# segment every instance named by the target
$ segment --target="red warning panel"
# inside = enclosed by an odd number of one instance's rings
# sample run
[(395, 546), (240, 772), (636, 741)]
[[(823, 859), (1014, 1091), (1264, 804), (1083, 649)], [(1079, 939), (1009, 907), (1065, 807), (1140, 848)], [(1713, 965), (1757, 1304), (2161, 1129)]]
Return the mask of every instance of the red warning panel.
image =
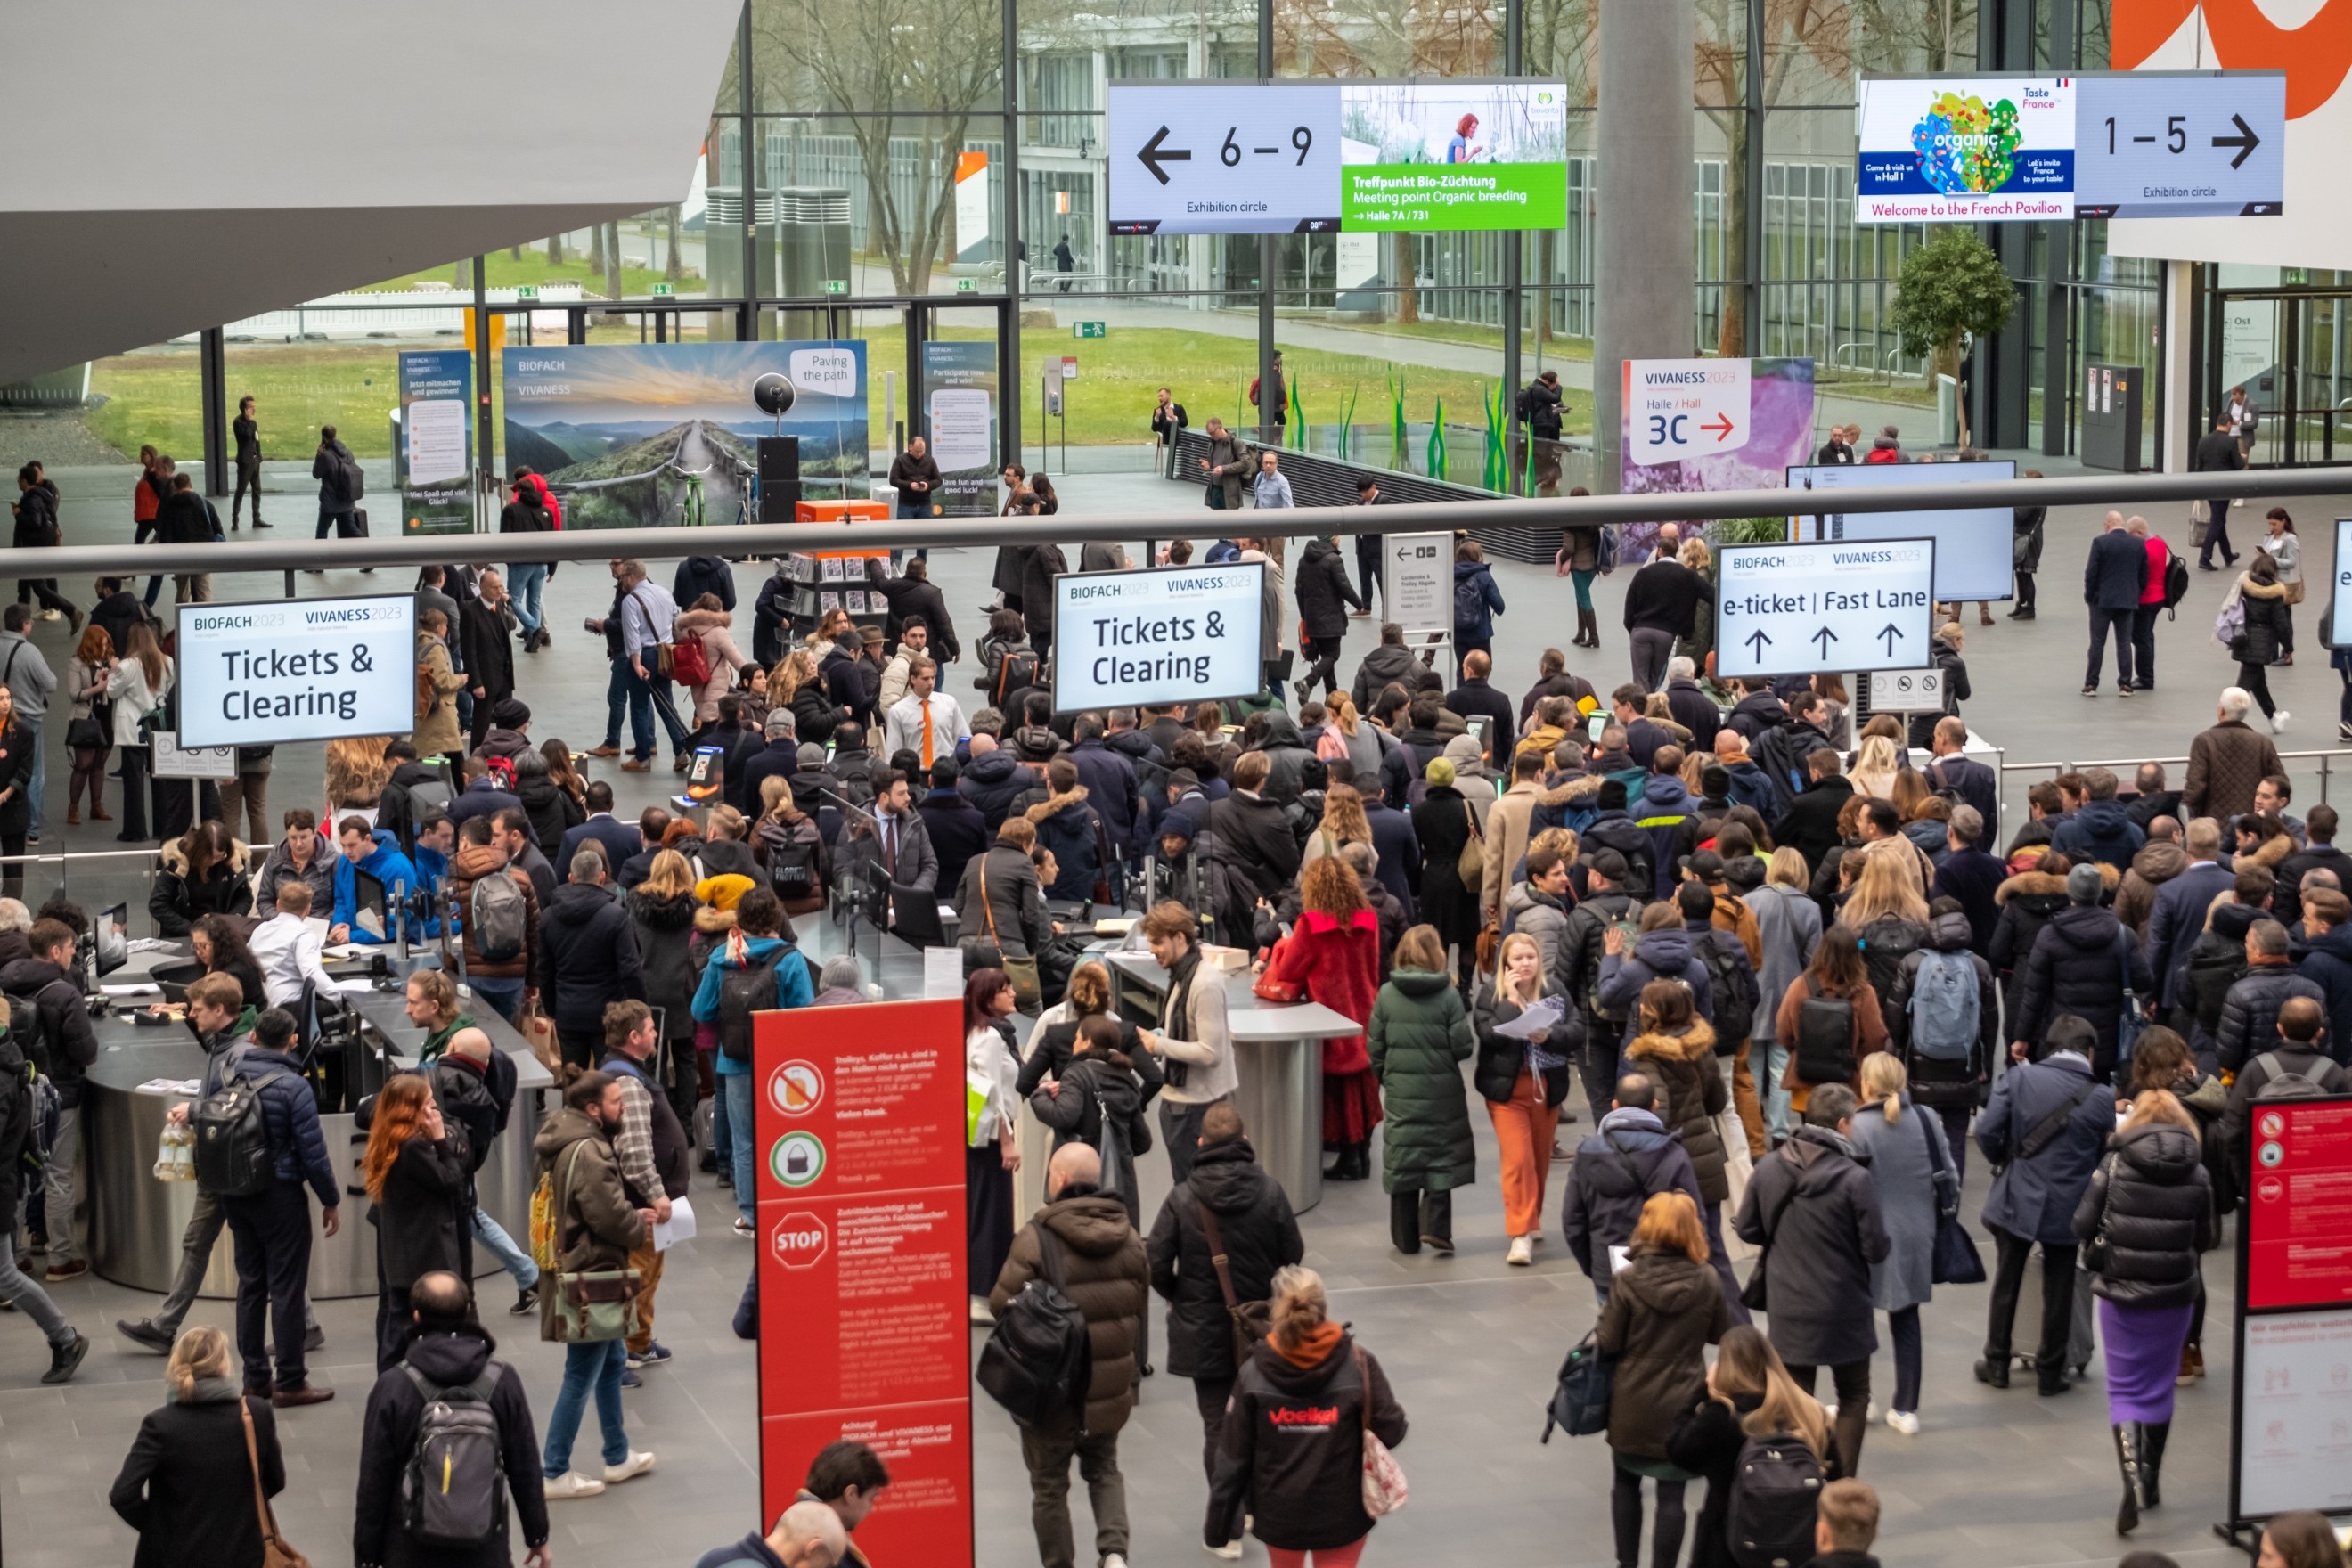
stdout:
[(883, 1457), (893, 1481), (856, 1535), (870, 1558), (968, 1568), (972, 1561), (969, 1343), (965, 1295), (964, 1098), (960, 999), (764, 1012), (755, 1016), (762, 1528), (793, 1500), (817, 1450), (840, 1437), (866, 1441)]
[(2246, 1215), (2248, 1258), (2246, 1307), (2252, 1310), (2352, 1305), (2352, 1100), (2257, 1101), (2251, 1107), (2249, 1194)]

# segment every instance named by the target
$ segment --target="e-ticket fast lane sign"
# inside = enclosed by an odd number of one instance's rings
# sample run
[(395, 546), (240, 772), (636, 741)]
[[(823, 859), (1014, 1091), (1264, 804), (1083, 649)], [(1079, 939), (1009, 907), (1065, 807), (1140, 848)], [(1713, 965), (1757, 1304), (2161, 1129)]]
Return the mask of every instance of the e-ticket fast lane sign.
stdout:
[(1717, 646), (1719, 674), (1726, 679), (1790, 674), (1827, 669), (1860, 672), (1927, 667), (1931, 661), (1935, 541), (1926, 539), (1727, 546), (1720, 550)]

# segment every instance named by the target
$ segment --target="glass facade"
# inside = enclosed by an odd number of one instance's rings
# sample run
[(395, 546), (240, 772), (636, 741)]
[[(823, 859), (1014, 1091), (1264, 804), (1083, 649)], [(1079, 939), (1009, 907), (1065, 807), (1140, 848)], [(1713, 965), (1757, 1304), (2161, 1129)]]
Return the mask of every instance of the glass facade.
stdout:
[[(677, 204), (481, 258), (487, 301), (516, 342), (866, 335), (874, 371), (909, 374), (908, 337), (992, 336), (1003, 353), (1009, 426), (1034, 455), (1042, 426), (1041, 361), (1075, 353), (1084, 367), (1052, 435), (1078, 447), (1141, 446), (1151, 388), (1167, 384), (1192, 409), (1258, 422), (1248, 402), (1267, 319), (1301, 416), (1318, 444), (1362, 447), (1343, 427), (1481, 424), (1517, 378), (1562, 370), (1571, 446), (1590, 432), (1601, 0), (751, 0), (716, 81), (709, 128)], [(2106, 0), (1656, 0), (1695, 6), (1692, 353), (1815, 359), (1824, 423), (1898, 424), (1915, 447), (1954, 438), (1921, 363), (1902, 355), (1887, 313), (1903, 259), (1926, 230), (1855, 223), (1854, 81), (1866, 72), (2096, 68), (2106, 60)], [(1106, 99), (1115, 81), (1517, 75), (1564, 82), (1569, 110), (1566, 224), (1536, 233), (1111, 237), (1107, 231)], [(1976, 375), (1977, 444), (2056, 455), (2075, 449), (2083, 364), (2158, 365), (2158, 269), (2105, 255), (2102, 223), (1988, 230), (2020, 287), (1998, 376)], [(340, 422), (361, 451), (388, 439), (380, 416), (395, 346), (460, 338), (475, 296), (474, 258), (226, 327), (226, 383), (269, 399), (286, 424)], [(197, 431), (193, 368), (168, 350), (121, 356), (92, 368), (92, 385), (111, 399), (91, 423), (104, 441), (136, 440), (132, 428)], [(2300, 308), (2263, 370), (2296, 375), (2301, 405), (2329, 410), (2346, 389), (2338, 309)], [(2334, 440), (2332, 411), (2304, 431), (2302, 448)], [(1072, 341), (1079, 323), (1102, 324), (1103, 341)]]

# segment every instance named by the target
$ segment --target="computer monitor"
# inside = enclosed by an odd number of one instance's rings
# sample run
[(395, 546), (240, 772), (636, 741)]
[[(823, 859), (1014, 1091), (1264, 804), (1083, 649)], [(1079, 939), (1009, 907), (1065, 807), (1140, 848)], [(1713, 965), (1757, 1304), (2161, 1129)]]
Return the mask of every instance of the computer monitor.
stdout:
[(388, 912), (387, 889), (381, 879), (367, 871), (354, 869), (353, 878), (354, 901), (354, 928), (358, 926), (357, 915), (372, 911), (376, 918), (373, 934), (388, 940), (392, 934), (392, 926)]
[(918, 948), (945, 946), (947, 939), (934, 890), (891, 883), (888, 891), (892, 918), (891, 931), (908, 943)]
[(127, 921), (128, 903), (117, 904), (100, 911), (94, 929), (94, 965), (96, 976), (102, 977), (123, 966), (129, 957)]

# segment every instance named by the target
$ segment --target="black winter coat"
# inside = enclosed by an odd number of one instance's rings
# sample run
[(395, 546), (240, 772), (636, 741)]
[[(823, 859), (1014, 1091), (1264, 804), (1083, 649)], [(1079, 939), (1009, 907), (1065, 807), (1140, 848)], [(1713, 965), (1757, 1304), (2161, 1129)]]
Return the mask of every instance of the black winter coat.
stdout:
[[(1517, 1003), (1496, 994), (1492, 985), (1482, 985), (1471, 1016), (1478, 1045), (1473, 1066), (1473, 1085), (1485, 1099), (1496, 1104), (1507, 1103), (1515, 1092), (1518, 1078), (1528, 1068), (1528, 1042), (1495, 1033), (1497, 1025), (1514, 1021), (1522, 1010)], [(1541, 1047), (1549, 1054), (1567, 1061), (1576, 1059), (1584, 1044), (1587, 1029), (1584, 1008), (1570, 1005)], [(1541, 1075), (1546, 1108), (1556, 1108), (1563, 1102), (1569, 1089), (1570, 1072), (1565, 1065), (1544, 1069)], [(1542, 994), (1557, 994), (1553, 985), (1545, 984)]]
[(1054, 630), (1055, 604), (1054, 577), (1070, 571), (1060, 546), (1047, 543), (1032, 546), (1024, 552), (1020, 585), (1021, 609), (1033, 642), (1041, 635), (1050, 640)]
[[(512, 1561), (508, 1510), (501, 1510), (493, 1541), (471, 1550), (420, 1543), (406, 1534), (399, 1499), (401, 1480), (412, 1453), (424, 1408), (423, 1394), (404, 1371), (397, 1366), (380, 1376), (369, 1394), (364, 1413), (353, 1535), (353, 1561), (393, 1568), (507, 1568)], [(502, 1363), (488, 1402), (497, 1421), (506, 1487), (526, 1545), (544, 1545), (549, 1530), (541, 1459), (530, 1404), (514, 1366)], [(494, 1340), (477, 1325), (448, 1331), (410, 1331), (404, 1359), (429, 1381), (444, 1387), (468, 1384), (483, 1374), (496, 1348)]]
[(2202, 1163), (2198, 1136), (2182, 1127), (2151, 1122), (2116, 1134), (2072, 1220), (2075, 1237), (2086, 1244), (2102, 1236), (2108, 1257), (2091, 1281), (2094, 1293), (2118, 1305), (2151, 1309), (2184, 1307), (2198, 1298), (2200, 1254), (2211, 1245), (2215, 1224), (2210, 1177)]
[(1459, 789), (1450, 786), (1430, 786), (1422, 801), (1410, 809), (1412, 829), (1423, 853), (1417, 910), (1422, 920), (1434, 927), (1444, 942), (1460, 943), (1475, 941), (1480, 924), (1479, 889), (1464, 887), (1459, 875), (1458, 859), (1471, 835), (1470, 805)]
[(1247, 869), (1260, 897), (1273, 899), (1297, 875), (1300, 868), (1300, 847), (1279, 805), (1265, 795), (1236, 791), (1210, 806), (1209, 825), (1225, 852)]
[(701, 976), (689, 953), (698, 903), (691, 892), (669, 899), (656, 898), (641, 888), (623, 895), (638, 952), (647, 1005), (664, 1010), (665, 1036), (673, 1041), (692, 1039), (695, 1026), (689, 1008)]
[(492, 610), (477, 596), (467, 600), (459, 612), (467, 689), (480, 687), (489, 701), (515, 691), (514, 640), (505, 623), (503, 610)]
[(1852, 784), (1841, 774), (1834, 774), (1808, 784), (1781, 818), (1771, 826), (1775, 844), (1793, 847), (1805, 857), (1809, 868), (1818, 871), (1831, 848), (1838, 845), (1837, 816), (1853, 793)]
[(470, 1279), (470, 1174), (462, 1143), (448, 1138), (435, 1142), (419, 1134), (402, 1143), (385, 1177), (382, 1194), (371, 1205), (368, 1219), (378, 1227), (377, 1250), (381, 1280), (388, 1288), (405, 1290), (423, 1274), (446, 1270)]
[(1622, 1051), (1629, 1072), (1637, 1063), (1664, 1089), (1665, 1100), (1657, 1110), (1663, 1123), (1678, 1133), (1698, 1179), (1701, 1196), (1705, 1205), (1718, 1205), (1728, 1199), (1727, 1155), (1713, 1120), (1728, 1104), (1728, 1091), (1715, 1058), (1716, 1034), (1706, 1022), (1696, 1018), (1681, 1036), (1643, 1033), (1626, 1040)]
[(1339, 549), (1328, 539), (1317, 538), (1307, 542), (1297, 565), (1295, 594), (1306, 636), (1317, 639), (1339, 639), (1346, 634), (1349, 607), (1362, 610), (1368, 607), (1350, 584)]
[(1343, 1331), (1330, 1354), (1312, 1367), (1298, 1367), (1262, 1341), (1240, 1374), (1229, 1405), (1211, 1491), (1204, 1536), (1222, 1535), (1246, 1499), (1255, 1515), (1252, 1533), (1267, 1545), (1302, 1552), (1331, 1550), (1362, 1539), (1375, 1523), (1362, 1508), (1362, 1432), (1369, 1428), (1392, 1449), (1403, 1443), (1408, 1424), (1379, 1362)]
[(544, 772), (519, 776), (517, 793), (542, 854), (551, 861), (559, 853), (567, 831), (585, 821), (585, 806)]
[(2113, 1069), (2116, 1050), (2116, 1031), (2126, 984), (2143, 1002), (2153, 995), (2151, 973), (2142, 947), (2109, 909), (2094, 905), (2072, 905), (2054, 913), (2035, 941), (2021, 970), (2018, 1014), (2011, 1027), (2011, 1037), (2039, 1046), (2051, 1022), (2062, 1014), (2072, 1014), (2091, 1024), (2098, 1033), (2093, 1069), (2103, 1077)]
[(2299, 996), (2315, 1000), (2325, 1009), (2326, 996), (2319, 985), (2297, 973), (2284, 962), (2277, 964), (2252, 965), (2224, 994), (2215, 1034), (2215, 1049), (2221, 1069), (2234, 1075), (2253, 1057), (2283, 1044), (2276, 1026), (2278, 1013), (2287, 1000)]
[(2231, 656), (2243, 662), (2266, 665), (2278, 658), (2291, 635), (2290, 612), (2282, 584), (2258, 584), (2246, 576), (2239, 579), (2244, 613), (2243, 631), (2230, 646)]
[(1723, 1289), (1714, 1271), (1678, 1250), (1654, 1250), (1645, 1246), (1634, 1248), (1626, 1269), (1618, 1274), (1595, 1329), (1598, 1349), (1616, 1361), (1606, 1440), (1614, 1453), (1637, 1459), (1664, 1460), (1676, 1416), (1705, 1393), (1705, 1346), (1717, 1342), (1731, 1323)]
[(1608, 1247), (1626, 1245), (1633, 1235), (1642, 1207), (1649, 1197), (1666, 1191), (1685, 1191), (1696, 1205), (1701, 1202), (1697, 1178), (1677, 1134), (1665, 1131), (1654, 1112), (1617, 1109), (1603, 1118), (1600, 1131), (1578, 1146), (1561, 1205), (1563, 1236), (1574, 1258), (1590, 1277), (1599, 1279), (1608, 1264)]
[(626, 910), (603, 889), (587, 884), (564, 883), (541, 912), (541, 984), (549, 1011), (562, 1031), (601, 1037), (604, 1007), (612, 1001), (646, 999), (641, 961)]
[(1786, 1363), (1833, 1366), (1865, 1360), (1878, 1348), (1873, 1317), (1872, 1268), (1891, 1251), (1868, 1168), (1851, 1144), (1830, 1129), (1801, 1127), (1776, 1153), (1757, 1163), (1734, 1226), (1737, 1234), (1752, 1245), (1769, 1246), (1769, 1337)]
[[(248, 1458), (236, 1384), (226, 1379), (200, 1381), (194, 1400), (165, 1405), (145, 1415), (108, 1497), (111, 1507), (140, 1536), (131, 1568), (262, 1568), (263, 1549), (253, 1494), (253, 1464)], [(251, 1415), (265, 1494), (275, 1496), (285, 1490), (286, 1471), (268, 1397), (244, 1399)]]
[(1303, 1240), (1288, 1199), (1279, 1184), (1258, 1164), (1247, 1139), (1238, 1138), (1202, 1147), (1188, 1181), (1164, 1202), (1147, 1243), (1153, 1288), (1167, 1302), (1168, 1372), (1176, 1376), (1217, 1382), (1235, 1375), (1231, 1322), (1202, 1219), (1203, 1209), (1214, 1214), (1237, 1303), (1267, 1300), (1276, 1271), (1303, 1259)]
[(885, 640), (895, 648), (908, 619), (920, 617), (925, 623), (933, 656), (951, 662), (961, 659), (961, 651), (942, 591), (929, 582), (906, 577), (885, 576), (879, 558), (869, 558), (866, 570), (868, 590), (882, 595), (887, 605), (885, 622)]
[[(2029, 870), (2005, 879), (1995, 890), (1995, 903), (1999, 910), (1987, 955), (2003, 986), (2004, 1016), (2014, 1021), (2019, 1016), (2026, 963), (2049, 919), (2070, 905), (2063, 876)], [(2013, 1021), (2010, 1033), (2015, 1038)]]
[(37, 1020), (11, 1016), (8, 1036), (58, 1091), (63, 1108), (79, 1107), (87, 1071), (98, 1054), (97, 1037), (80, 991), (65, 970), (45, 959), (26, 957), (0, 963), (0, 990), (14, 997), (33, 999)]

